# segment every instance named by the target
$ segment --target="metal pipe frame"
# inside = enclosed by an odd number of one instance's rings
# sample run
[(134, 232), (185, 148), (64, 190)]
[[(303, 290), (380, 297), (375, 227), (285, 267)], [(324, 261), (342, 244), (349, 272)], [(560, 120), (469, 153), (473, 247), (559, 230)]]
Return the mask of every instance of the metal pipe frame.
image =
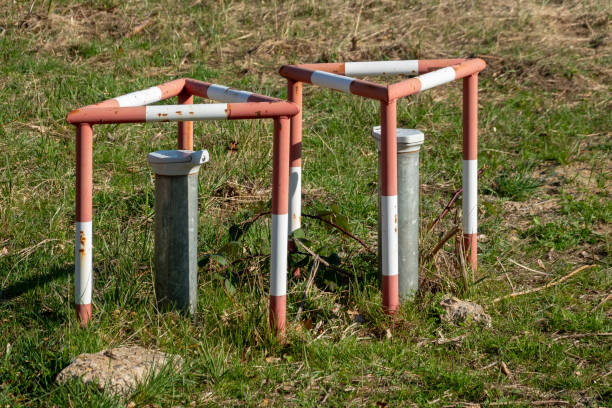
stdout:
[[(290, 144), (301, 148), (291, 148), (291, 175), (296, 174), (295, 190), (291, 190), (289, 206), (292, 212), (292, 219), (301, 219), (301, 152), (302, 130), (301, 118), (302, 98), (302, 83), (307, 83), (381, 101), (381, 188), (382, 194), (380, 207), (382, 220), (383, 308), (387, 314), (394, 314), (399, 306), (398, 292), (397, 167), (396, 114), (396, 104), (398, 99), (412, 95), (458, 79), (463, 79), (463, 198), (463, 223), (464, 249), (472, 271), (477, 270), (477, 145), (478, 123), (477, 109), (478, 85), (478, 73), (486, 68), (485, 60), (476, 59), (446, 59), (424, 60), (381, 61), (286, 65), (279, 68), (279, 74), (288, 79), (288, 100), (295, 103), (300, 109), (299, 117), (295, 116), (291, 119)], [(414, 77), (386, 86), (351, 77), (356, 76), (399, 75), (410, 75)], [(293, 222), (289, 226), (289, 235), (299, 228), (301, 224)]]
[[(92, 245), (93, 139), (93, 124), (99, 124), (178, 121), (178, 149), (193, 150), (193, 120), (211, 120), (274, 119), (273, 147), (274, 151), (272, 193), (272, 209), (270, 299), (270, 324), (277, 337), (284, 340), (286, 323), (286, 291), (288, 228), (290, 133), (290, 121), (299, 114), (300, 108), (296, 103), (187, 78), (173, 81), (74, 110), (67, 115), (66, 121), (76, 126), (76, 228), (75, 251), (75, 312), (82, 326), (86, 326), (92, 317), (93, 267)], [(148, 105), (172, 97), (178, 97), (179, 105)], [(193, 96), (214, 100), (223, 103), (205, 104), (193, 104)]]

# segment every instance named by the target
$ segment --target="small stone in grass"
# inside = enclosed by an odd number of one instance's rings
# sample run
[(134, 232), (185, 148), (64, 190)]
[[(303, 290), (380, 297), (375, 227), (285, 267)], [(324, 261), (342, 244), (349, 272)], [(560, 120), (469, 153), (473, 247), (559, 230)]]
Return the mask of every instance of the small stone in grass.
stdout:
[(483, 324), (488, 327), (491, 327), (491, 318), (480, 305), (475, 303), (461, 300), (453, 296), (450, 296), (443, 299), (440, 304), (444, 309), (446, 313), (441, 316), (442, 320), (448, 321), (452, 323), (457, 324), (473, 322)]

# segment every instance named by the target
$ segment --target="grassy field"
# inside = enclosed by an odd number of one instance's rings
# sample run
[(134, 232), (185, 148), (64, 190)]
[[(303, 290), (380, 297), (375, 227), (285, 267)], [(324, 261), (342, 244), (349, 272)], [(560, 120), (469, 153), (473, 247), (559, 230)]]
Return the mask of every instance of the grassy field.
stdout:
[[(610, 24), (612, 9), (608, 1), (339, 1), (128, 1), (4, 1), (0, 3), (0, 407), (146, 406), (150, 407), (245, 406), (612, 406), (612, 276), (610, 266), (612, 210), (612, 72)], [(304, 220), (304, 233), (314, 251), (337, 264), (334, 268), (319, 266), (312, 289), (304, 295), (314, 260), (306, 254), (292, 254), (288, 302), (288, 340), (282, 345), (273, 338), (266, 324), (270, 218), (265, 214), (244, 229), (248, 221), (269, 210), (271, 171), (271, 121), (195, 123), (195, 146), (209, 150), (212, 159), (200, 171), (199, 304), (194, 321), (173, 313), (156, 313), (152, 277), (153, 231), (153, 179), (145, 154), (176, 145), (176, 124), (96, 126), (94, 144), (94, 321), (85, 329), (79, 328), (72, 307), (74, 256), (74, 129), (63, 120), (71, 109), (180, 77), (190, 77), (285, 98), (285, 83), (275, 72), (284, 63), (362, 60), (464, 57), (477, 56), (488, 61), (480, 83), (480, 164), (489, 166), (480, 178), (480, 267), (473, 280), (464, 280), (452, 238), (434, 258), (422, 264), (421, 291), (415, 304), (406, 304), (391, 322), (382, 313), (375, 257), (358, 243), (310, 217)], [(331, 210), (347, 218), (352, 233), (376, 248), (376, 151), (368, 130), (379, 123), (377, 104), (329, 90), (306, 86), (304, 112), (304, 212), (312, 215)], [(398, 103), (398, 126), (423, 130), (427, 138), (422, 153), (422, 255), (426, 254), (462, 219), (458, 204), (431, 233), (427, 228), (461, 185), (461, 88), (455, 83)], [(76, 382), (57, 386), (54, 377), (78, 354), (133, 343), (179, 354), (187, 361), (181, 373), (164, 372), (123, 401)], [(446, 293), (481, 303), (494, 320), (491, 328), (442, 322), (438, 302)], [(497, 302), (494, 298), (544, 285), (584, 265), (595, 265), (549, 289)], [(304, 312), (295, 317), (304, 296)]]

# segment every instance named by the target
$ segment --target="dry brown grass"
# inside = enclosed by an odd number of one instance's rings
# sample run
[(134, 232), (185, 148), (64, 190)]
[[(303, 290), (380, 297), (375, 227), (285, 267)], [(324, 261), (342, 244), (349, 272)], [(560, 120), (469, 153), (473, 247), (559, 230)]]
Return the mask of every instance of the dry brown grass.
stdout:
[[(38, 6), (29, 13), (29, 3), (12, 4), (0, 24), (8, 30), (26, 31), (32, 40), (31, 51), (48, 53), (70, 59), (75, 58), (75, 49), (94, 40), (120, 42), (130, 36), (142, 36), (158, 43), (170, 37), (171, 43), (183, 56), (181, 65), (185, 68), (206, 59), (209, 65), (231, 64), (236, 71), (254, 73), (267, 77), (280, 65), (293, 61), (308, 62), (420, 58), (478, 55), (486, 59), (490, 67), (486, 75), (508, 80), (517, 79), (561, 92), (607, 90), (612, 77), (609, 25), (611, 10), (608, 1), (600, 0), (560, 2), (537, 2), (521, 0), (509, 3), (496, 1), (416, 3), (379, 0), (317, 2), (310, 0), (296, 2), (277, 3), (206, 1), (195, 1), (188, 5), (194, 12), (185, 17), (177, 4), (143, 6), (139, 2), (115, 3), (109, 7), (73, 4), (55, 6), (50, 11)], [(572, 77), (572, 64), (589, 66), (596, 75)], [(112, 64), (112, 55), (99, 55), (87, 62), (101, 65)], [(573, 59), (561, 58), (569, 54)]]

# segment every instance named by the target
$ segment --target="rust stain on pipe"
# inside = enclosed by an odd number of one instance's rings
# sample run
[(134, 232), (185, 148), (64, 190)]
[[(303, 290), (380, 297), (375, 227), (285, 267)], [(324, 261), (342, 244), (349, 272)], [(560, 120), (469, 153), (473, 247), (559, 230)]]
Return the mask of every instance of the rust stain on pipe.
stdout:
[(81, 259), (82, 259), (85, 257), (86, 253), (86, 242), (87, 240), (84, 231), (80, 231), (80, 236), (79, 240), (80, 242), (80, 246), (79, 251)]

